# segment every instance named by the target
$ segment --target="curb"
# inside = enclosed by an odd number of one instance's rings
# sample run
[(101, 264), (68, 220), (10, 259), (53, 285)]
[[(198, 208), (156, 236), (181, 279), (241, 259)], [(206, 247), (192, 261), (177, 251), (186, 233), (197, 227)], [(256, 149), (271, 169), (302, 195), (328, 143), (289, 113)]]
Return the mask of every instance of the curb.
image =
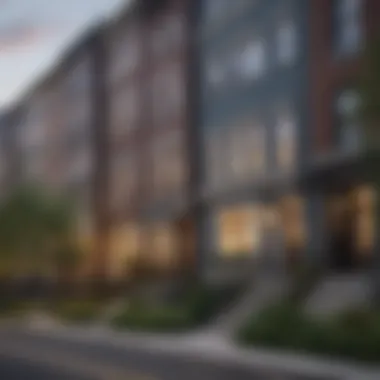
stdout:
[[(135, 349), (155, 354), (162, 354), (194, 360), (211, 362), (215, 365), (237, 365), (250, 369), (285, 375), (302, 376), (309, 380), (380, 380), (380, 369), (372, 368), (359, 364), (355, 365), (332, 359), (323, 359), (304, 354), (296, 354), (255, 348), (249, 349), (241, 348), (226, 340), (216, 336), (199, 335), (189, 334), (167, 336), (128, 332), (119, 332), (103, 326), (81, 327), (59, 325), (59, 326), (35, 329), (24, 325), (24, 329), (28, 334), (42, 336), (47, 338), (68, 340), (74, 342), (106, 344), (122, 349)], [(211, 344), (207, 339), (215, 339)]]

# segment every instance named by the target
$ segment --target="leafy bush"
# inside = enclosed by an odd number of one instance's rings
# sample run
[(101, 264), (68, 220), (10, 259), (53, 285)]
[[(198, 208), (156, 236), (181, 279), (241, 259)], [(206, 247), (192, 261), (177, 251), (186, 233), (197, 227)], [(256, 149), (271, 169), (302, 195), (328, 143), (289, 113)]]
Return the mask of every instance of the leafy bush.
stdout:
[(159, 306), (148, 305), (140, 302), (135, 302), (125, 307), (123, 311), (113, 319), (112, 324), (116, 327), (125, 327), (131, 329), (161, 331), (178, 331), (191, 328), (206, 322), (213, 316), (219, 312), (228, 302), (236, 296), (238, 290), (234, 288), (216, 289), (211, 288), (202, 285), (198, 285), (191, 288), (179, 298), (170, 303), (164, 303)]
[(335, 356), (367, 361), (380, 361), (380, 314), (374, 311), (360, 310), (347, 311), (330, 320), (318, 321), (307, 316), (297, 307), (289, 303), (270, 307), (248, 322), (238, 333), (238, 339), (244, 344), (252, 344), (264, 346), (307, 351), (325, 355)]
[(118, 315), (112, 320), (112, 325), (116, 327), (126, 327), (133, 330), (167, 331), (182, 330), (192, 325), (191, 317), (187, 311), (187, 310), (177, 307), (150, 308), (135, 304), (127, 307)]
[(71, 322), (82, 323), (94, 321), (99, 314), (101, 308), (101, 304), (97, 302), (89, 300), (73, 300), (69, 301), (62, 301), (56, 304), (51, 307), (53, 313), (62, 319)]

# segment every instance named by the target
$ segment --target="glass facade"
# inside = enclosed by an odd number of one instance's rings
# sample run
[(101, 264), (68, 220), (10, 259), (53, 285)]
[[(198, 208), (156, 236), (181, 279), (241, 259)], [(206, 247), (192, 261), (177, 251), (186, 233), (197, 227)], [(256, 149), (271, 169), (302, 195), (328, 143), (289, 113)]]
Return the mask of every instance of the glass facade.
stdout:
[(216, 231), (216, 251), (224, 258), (238, 258), (257, 255), (260, 248), (261, 240), (261, 226), (260, 209), (254, 205), (246, 204), (223, 209), (217, 212), (215, 217)]

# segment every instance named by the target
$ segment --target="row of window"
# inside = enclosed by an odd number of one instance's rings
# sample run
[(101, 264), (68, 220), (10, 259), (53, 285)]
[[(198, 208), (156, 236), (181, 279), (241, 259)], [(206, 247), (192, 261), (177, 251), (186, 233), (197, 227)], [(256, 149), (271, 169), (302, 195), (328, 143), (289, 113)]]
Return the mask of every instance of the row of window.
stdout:
[(136, 261), (143, 256), (145, 264), (158, 269), (170, 269), (179, 259), (178, 242), (176, 233), (172, 225), (168, 223), (160, 223), (147, 227), (143, 229), (132, 223), (127, 223), (114, 229), (110, 235), (110, 273), (113, 277), (122, 278), (131, 273), (135, 268)]
[[(230, 181), (239, 180), (244, 180), (248, 181), (258, 175), (265, 175), (268, 164), (268, 130), (264, 125), (259, 122), (250, 121), (249, 123), (238, 127), (230, 128), (226, 131), (217, 131), (210, 134), (207, 139), (205, 148), (206, 160), (206, 180), (211, 187), (221, 187)], [(296, 163), (297, 147), (297, 123), (294, 116), (290, 113), (285, 113), (279, 117), (275, 128), (276, 146), (276, 156), (277, 166), (284, 170), (291, 170)]]
[[(267, 72), (269, 67), (275, 62), (281, 65), (292, 65), (296, 60), (300, 48), (299, 43), (300, 33), (292, 19), (285, 19), (276, 28), (273, 42), (260, 36), (252, 38), (252, 32), (246, 33), (246, 37), (241, 35), (239, 43), (234, 43), (230, 49), (226, 47), (224, 53), (208, 60), (206, 64), (206, 73), (207, 81), (215, 88), (237, 78), (244, 80), (254, 80), (259, 78)], [(362, 48), (364, 37), (363, 0), (335, 0), (332, 7), (333, 13), (333, 36), (334, 48), (337, 53), (348, 55), (355, 54)], [(208, 4), (212, 13), (219, 14), (229, 10), (229, 6), (234, 2), (228, 1), (210, 0)], [(271, 51), (275, 52), (273, 58)]]
[[(149, 151), (151, 168), (151, 184), (150, 195), (153, 200), (163, 199), (174, 194), (180, 193), (183, 189), (186, 178), (186, 163), (184, 155), (182, 135), (179, 131), (174, 131), (163, 137), (155, 140), (151, 146)], [(137, 158), (134, 151), (126, 149), (121, 149), (113, 153), (111, 160), (111, 173), (110, 177), (111, 195), (111, 209), (118, 210), (122, 205), (127, 206), (131, 204), (139, 189), (139, 179), (141, 175), (139, 170)]]
[(210, 22), (219, 22), (228, 17), (237, 13), (238, 12), (243, 11), (250, 6), (254, 6), (259, 1), (255, 0), (237, 0), (233, 1), (225, 0), (205, 0), (204, 3), (204, 11), (205, 21)]
[[(140, 35), (136, 26), (131, 26), (111, 37), (110, 48), (109, 47), (110, 60), (109, 79), (110, 83), (117, 83), (137, 69), (142, 52), (140, 48), (141, 44)], [(160, 17), (156, 22), (149, 37), (151, 42), (151, 50), (156, 58), (162, 57), (169, 53), (172, 49), (176, 49), (183, 43), (185, 30), (185, 25), (184, 18), (178, 13), (172, 13)]]
[[(221, 55), (209, 60), (206, 64), (206, 81), (214, 87), (218, 87), (231, 81), (241, 80), (245, 81), (250, 80), (257, 80), (265, 74), (270, 64), (272, 46), (260, 36), (252, 37), (252, 33), (248, 32), (241, 36), (239, 42), (234, 44)], [(291, 65), (296, 61), (299, 49), (295, 24), (289, 20), (283, 22), (278, 28), (275, 35), (275, 60), (281, 65)]]
[[(166, 122), (172, 121), (180, 116), (184, 108), (186, 94), (185, 89), (184, 78), (182, 70), (182, 66), (178, 61), (157, 70), (154, 74), (150, 92), (153, 116), (153, 124), (158, 126)], [(115, 90), (110, 98), (111, 106), (111, 134), (115, 137), (119, 137), (128, 133), (136, 128), (138, 123), (140, 100), (140, 92), (137, 87), (131, 85), (127, 85)]]

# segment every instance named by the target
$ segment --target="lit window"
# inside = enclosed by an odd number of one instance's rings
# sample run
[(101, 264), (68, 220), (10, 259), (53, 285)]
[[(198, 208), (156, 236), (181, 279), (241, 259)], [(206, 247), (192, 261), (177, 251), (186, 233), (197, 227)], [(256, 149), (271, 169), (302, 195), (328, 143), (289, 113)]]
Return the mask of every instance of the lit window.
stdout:
[(238, 64), (239, 68), (240, 74), (243, 78), (256, 79), (263, 75), (265, 68), (266, 63), (265, 50), (264, 43), (259, 40), (254, 42), (249, 43), (244, 49), (240, 55)]
[(334, 18), (336, 34), (335, 36), (336, 40), (336, 47), (339, 52), (345, 54), (353, 54), (359, 51), (363, 42), (363, 4), (361, 0), (335, 0), (335, 18)]
[(235, 258), (251, 256), (255, 254), (260, 249), (262, 236), (262, 231), (260, 210), (258, 207), (251, 205), (239, 205), (239, 206), (226, 209), (221, 211), (216, 214), (216, 236), (217, 250), (223, 257), (230, 258)]
[(339, 95), (337, 101), (337, 140), (339, 146), (346, 151), (357, 151), (362, 144), (362, 139), (361, 126), (358, 120), (358, 110), (360, 106), (360, 95), (354, 90), (346, 90)]
[(275, 128), (277, 147), (277, 163), (279, 167), (289, 169), (294, 167), (296, 155), (296, 150), (297, 146), (296, 141), (296, 123), (294, 117), (289, 113), (284, 113), (278, 117)]
[(293, 62), (295, 58), (297, 53), (296, 40), (296, 31), (294, 25), (291, 23), (286, 23), (279, 28), (277, 32), (277, 47), (278, 59), (281, 64), (289, 64)]
[(112, 230), (110, 234), (110, 264), (111, 275), (114, 277), (123, 277), (129, 273), (133, 269), (132, 265), (136, 260), (139, 249), (139, 231), (137, 227), (131, 224), (126, 224)]
[(153, 254), (152, 256), (153, 264), (159, 268), (164, 269), (169, 269), (175, 265), (177, 250), (177, 237), (173, 228), (169, 225), (162, 224), (153, 227), (151, 236), (153, 248)]

